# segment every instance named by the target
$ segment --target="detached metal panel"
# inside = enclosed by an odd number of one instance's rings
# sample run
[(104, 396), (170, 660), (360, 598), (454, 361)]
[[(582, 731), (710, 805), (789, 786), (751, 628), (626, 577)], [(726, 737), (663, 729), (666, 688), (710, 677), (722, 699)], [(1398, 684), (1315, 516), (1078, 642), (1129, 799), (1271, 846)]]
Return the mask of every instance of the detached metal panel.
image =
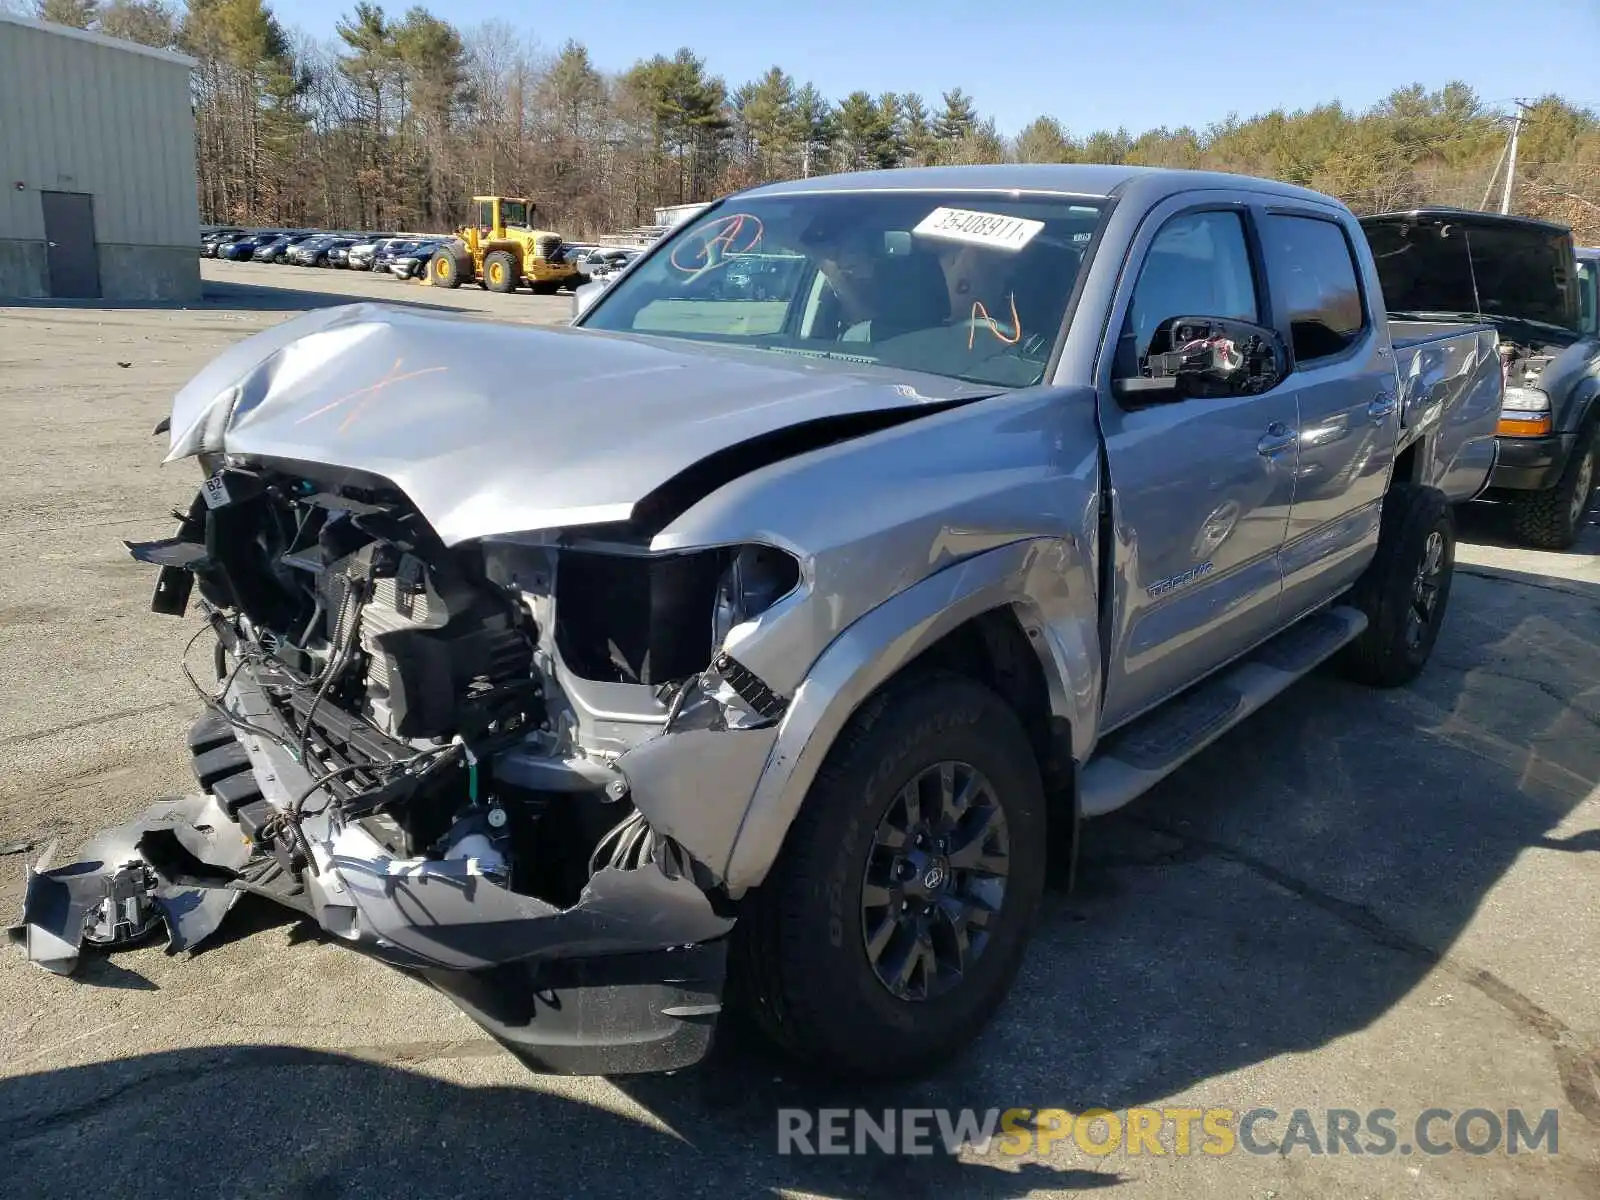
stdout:
[(0, 239), (44, 240), (42, 192), (88, 193), (94, 197), (95, 233), (99, 245), (194, 248), (198, 237), (195, 144), (190, 78), (193, 61), (180, 55), (0, 14), (0, 197)]

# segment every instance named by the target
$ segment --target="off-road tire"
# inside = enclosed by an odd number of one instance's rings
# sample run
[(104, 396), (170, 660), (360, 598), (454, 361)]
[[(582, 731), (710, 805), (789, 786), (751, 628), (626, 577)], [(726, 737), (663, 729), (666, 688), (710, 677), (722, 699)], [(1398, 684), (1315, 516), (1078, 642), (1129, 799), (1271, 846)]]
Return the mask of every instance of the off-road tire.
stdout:
[[(899, 1078), (925, 1073), (957, 1052), (981, 1030), (1011, 988), (1041, 904), (1047, 865), (1046, 800), (1031, 745), (1017, 717), (995, 693), (966, 677), (939, 672), (905, 680), (870, 700), (842, 732), (811, 789), (770, 874), (747, 898), (734, 932), (732, 996), (776, 1046), (817, 1071), (860, 1080)], [(899, 790), (929, 766), (950, 759), (970, 764), (987, 777), (1006, 822), (1011, 852), (1007, 885), (987, 943), (955, 988), (930, 1000), (902, 1000), (881, 983), (869, 960), (861, 920), (862, 886), (874, 833)]]
[[(1390, 688), (1408, 684), (1419, 674), (1431, 653), (1447, 610), (1455, 558), (1456, 531), (1453, 511), (1445, 495), (1436, 488), (1403, 482), (1392, 484), (1384, 501), (1376, 555), (1350, 593), (1350, 601), (1369, 619), (1367, 629), (1340, 654), (1340, 665), (1350, 678), (1374, 687)], [(1419, 580), (1427, 565), (1434, 534), (1441, 538), (1441, 558), (1430, 613), (1417, 642), (1408, 635), (1410, 615), (1418, 601)]]
[(1512, 527), (1517, 539), (1533, 548), (1564, 552), (1575, 543), (1582, 530), (1596, 482), (1596, 460), (1600, 455), (1600, 421), (1592, 418), (1584, 425), (1558, 483), (1550, 489), (1518, 496), (1510, 502)]
[(485, 257), (482, 275), (484, 283), (488, 290), (503, 294), (515, 291), (519, 282), (518, 266), (515, 256), (507, 250), (496, 250)]
[(429, 276), (431, 285), (455, 290), (471, 278), (472, 272), (470, 267), (464, 260), (463, 256), (450, 249), (442, 249), (435, 252), (429, 263)]

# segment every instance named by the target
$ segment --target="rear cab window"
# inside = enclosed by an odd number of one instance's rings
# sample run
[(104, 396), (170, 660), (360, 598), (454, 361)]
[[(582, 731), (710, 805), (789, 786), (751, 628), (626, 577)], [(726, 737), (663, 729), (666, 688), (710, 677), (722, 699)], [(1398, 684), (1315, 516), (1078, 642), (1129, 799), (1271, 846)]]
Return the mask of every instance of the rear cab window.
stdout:
[(1336, 219), (1269, 212), (1259, 224), (1276, 310), (1289, 326), (1295, 363), (1302, 364), (1343, 354), (1363, 339), (1368, 325), (1356, 258), (1345, 229)]

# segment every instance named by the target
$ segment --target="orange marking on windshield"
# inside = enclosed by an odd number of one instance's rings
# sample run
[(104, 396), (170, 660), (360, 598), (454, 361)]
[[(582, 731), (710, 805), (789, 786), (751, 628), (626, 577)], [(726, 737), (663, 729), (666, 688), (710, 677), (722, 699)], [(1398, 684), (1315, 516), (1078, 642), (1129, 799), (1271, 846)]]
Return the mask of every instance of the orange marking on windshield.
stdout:
[(296, 425), (324, 414), (357, 397), (363, 397), (360, 403), (353, 407), (338, 427), (339, 432), (346, 430), (358, 417), (368, 401), (381, 390), (393, 384), (426, 375), (446, 371), (447, 367), (443, 365), (399, 373), (404, 358), (398, 357), (383, 377), (373, 383), (345, 394), (323, 406), (297, 419)]
[(969, 331), (969, 352), (974, 348), (976, 330), (978, 321), (986, 322), (995, 338), (1006, 345), (1015, 345), (1021, 340), (1022, 330), (1013, 292), (1009, 296), (1013, 334), (1009, 337), (1002, 332), (999, 322), (992, 318), (981, 301), (974, 301), (972, 306)]
[[(722, 265), (729, 257), (752, 252), (764, 237), (764, 227), (759, 218), (751, 214), (735, 213), (713, 221), (675, 246), (669, 260), (673, 267), (685, 274), (695, 274)], [(688, 246), (696, 243), (698, 248), (694, 255), (699, 261), (693, 265), (687, 265), (678, 259)]]

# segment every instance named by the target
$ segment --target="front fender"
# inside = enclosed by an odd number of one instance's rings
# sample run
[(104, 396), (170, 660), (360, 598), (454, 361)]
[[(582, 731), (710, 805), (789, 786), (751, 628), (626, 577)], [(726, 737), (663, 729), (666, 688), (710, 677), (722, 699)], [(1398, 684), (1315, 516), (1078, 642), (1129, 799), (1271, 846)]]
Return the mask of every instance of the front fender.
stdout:
[(1590, 374), (1572, 383), (1566, 402), (1561, 408), (1557, 425), (1558, 431), (1564, 433), (1576, 433), (1580, 431), (1600, 400), (1600, 376)]
[(1095, 738), (1101, 684), (1092, 548), (1069, 536), (1025, 539), (962, 560), (900, 592), (850, 625), (825, 649), (793, 695), (733, 843), (724, 879), (734, 896), (762, 882), (777, 855), (788, 830), (835, 740), (862, 703), (910, 661), (965, 622), (995, 608), (1012, 607), (1038, 656), (1047, 682), (1052, 715), (1070, 723), (1073, 758), (1083, 758)]

